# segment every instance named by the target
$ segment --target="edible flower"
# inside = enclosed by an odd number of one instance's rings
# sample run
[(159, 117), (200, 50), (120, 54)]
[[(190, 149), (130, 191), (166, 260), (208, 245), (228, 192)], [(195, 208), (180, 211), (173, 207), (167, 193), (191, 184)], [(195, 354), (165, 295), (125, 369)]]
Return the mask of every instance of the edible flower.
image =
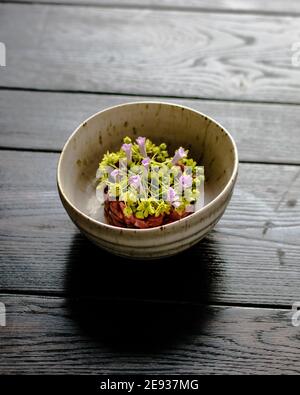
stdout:
[(127, 160), (129, 162), (133, 161), (132, 160), (132, 144), (130, 143), (124, 143), (121, 148), (126, 154)]
[(176, 165), (178, 161), (182, 159), (187, 156), (187, 152), (185, 151), (183, 147), (180, 147), (179, 149), (175, 151), (175, 154), (173, 158), (171, 163), (174, 165)]
[(112, 177), (116, 179), (119, 175), (120, 177), (120, 173), (121, 173), (119, 169), (114, 169), (116, 170), (113, 170), (110, 174)]
[(193, 180), (192, 176), (190, 175), (181, 175), (179, 179), (179, 183), (180, 185), (183, 189), (190, 188), (192, 186)]
[(170, 187), (169, 186), (167, 200), (168, 201), (176, 208), (180, 206), (179, 198), (174, 188)]
[(146, 146), (146, 137), (138, 137), (136, 140), (137, 144), (138, 144), (141, 155), (146, 158), (147, 157)]
[(130, 185), (137, 189), (139, 186), (140, 188), (141, 183), (141, 179), (139, 175), (133, 175), (131, 176), (130, 176), (128, 180), (129, 184)]
[(148, 158), (146, 158), (142, 160), (142, 164), (146, 170), (148, 170), (150, 163), (150, 158), (146, 157)]
[(114, 226), (144, 229), (159, 226), (173, 222), (204, 206), (204, 168), (197, 166), (197, 162), (187, 156), (189, 151), (180, 146), (174, 153), (173, 157), (169, 155), (166, 143), (156, 144), (146, 137), (136, 137), (132, 139), (126, 135), (123, 140), (123, 144), (118, 151), (105, 153), (99, 165), (96, 176), (96, 197), (100, 204), (104, 204), (104, 213), (108, 222)]

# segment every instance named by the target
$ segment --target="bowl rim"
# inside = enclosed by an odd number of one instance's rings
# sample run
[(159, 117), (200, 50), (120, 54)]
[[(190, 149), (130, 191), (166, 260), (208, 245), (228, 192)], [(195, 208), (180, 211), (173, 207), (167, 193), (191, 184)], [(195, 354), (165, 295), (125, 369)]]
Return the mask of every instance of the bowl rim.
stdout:
[[(199, 111), (187, 106), (171, 102), (154, 100), (145, 100), (141, 101), (128, 102), (108, 107), (93, 114), (86, 119), (79, 125), (78, 125), (66, 141), (60, 154), (57, 167), (56, 178), (58, 190), (61, 198), (63, 198), (66, 202), (78, 215), (95, 224), (95, 225), (110, 229), (113, 231), (120, 231), (120, 229), (127, 233), (148, 233), (155, 232), (159, 229), (173, 227), (180, 223), (181, 224), (188, 221), (197, 216), (199, 216), (207, 211), (212, 207), (228, 193), (235, 182), (238, 174), (239, 160), (237, 146), (231, 134), (218, 122), (211, 117)], [(206, 205), (188, 216), (170, 223), (150, 228), (141, 229), (135, 228), (123, 228), (105, 223), (97, 220), (89, 216), (77, 208), (68, 198), (62, 187), (61, 174), (61, 170), (62, 162), (66, 149), (70, 142), (76, 134), (82, 127), (82, 126), (95, 117), (105, 112), (122, 107), (134, 105), (138, 105), (141, 104), (151, 104), (172, 106), (191, 111), (209, 120), (218, 126), (227, 135), (233, 147), (234, 157), (234, 164), (231, 176), (223, 190), (210, 202)]]

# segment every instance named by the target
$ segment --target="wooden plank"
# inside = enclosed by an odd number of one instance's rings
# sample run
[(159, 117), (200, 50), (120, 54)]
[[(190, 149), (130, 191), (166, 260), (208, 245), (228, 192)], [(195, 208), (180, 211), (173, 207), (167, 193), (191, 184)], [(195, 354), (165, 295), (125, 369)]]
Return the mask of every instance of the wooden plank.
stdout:
[[(139, 8), (144, 7), (154, 7), (172, 9), (178, 8), (187, 10), (186, 9), (214, 11), (248, 12), (271, 13), (278, 13), (283, 14), (300, 12), (300, 5), (298, 0), (271, 0), (262, 2), (261, 0), (215, 0), (213, 3), (209, 0), (108, 0), (33, 0), (32, 3), (68, 4), (89, 5), (115, 7), (135, 7)], [(13, 0), (14, 2), (25, 3), (29, 0)], [(1, 0), (1, 2), (11, 2), (11, 0)]]
[(1, 70), (1, 86), (42, 89), (120, 93), (243, 100), (300, 103), (300, 67), (292, 67), (292, 44), (299, 41), (300, 17), (265, 16), (167, 11), (99, 8), (93, 7), (58, 6), (1, 3), (0, 8), (0, 37), (7, 47), (7, 67)]
[(0, 328), (1, 350), (0, 369), (2, 374), (47, 374), (131, 374), (141, 373), (149, 374), (300, 374), (299, 328), (291, 326), (291, 312), (287, 310), (257, 309), (230, 307), (209, 307), (205, 309), (197, 306), (160, 303), (98, 301), (70, 300), (51, 298), (3, 295), (1, 299), (7, 306), (7, 327)]
[(182, 256), (170, 259), (159, 265), (148, 262), (131, 262), (116, 257), (112, 263), (110, 256), (93, 246), (77, 232), (60, 204), (55, 185), (55, 171), (58, 155), (27, 152), (1, 151), (0, 162), (0, 230), (0, 291), (42, 292), (63, 294), (68, 293), (89, 294), (96, 289), (103, 298), (110, 297), (189, 301), (204, 301), (228, 303), (273, 305), (286, 306), (300, 299), (299, 283), (300, 279), (299, 259), (300, 213), (299, 197), (300, 189), (300, 168), (295, 166), (257, 165), (242, 164), (235, 194), (229, 208), (214, 232), (203, 242)]
[[(0, 147), (54, 150), (59, 151), (68, 137), (78, 124), (92, 114), (107, 107), (121, 103), (139, 100), (150, 100), (154, 98), (110, 95), (78, 94), (18, 91), (0, 90)], [(300, 135), (297, 128), (300, 123), (299, 106), (294, 105), (241, 103), (198, 100), (170, 99), (156, 98), (162, 100), (179, 103), (196, 109), (213, 117), (223, 124), (232, 134), (238, 144), (240, 160), (251, 161), (299, 164), (300, 160), (299, 150), (300, 142)]]

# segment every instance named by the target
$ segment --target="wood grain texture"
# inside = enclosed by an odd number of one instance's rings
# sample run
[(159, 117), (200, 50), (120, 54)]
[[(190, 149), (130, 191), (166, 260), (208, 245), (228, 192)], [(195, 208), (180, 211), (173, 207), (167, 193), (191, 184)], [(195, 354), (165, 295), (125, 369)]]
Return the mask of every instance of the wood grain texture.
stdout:
[[(30, 0), (30, 2), (35, 3), (71, 4), (100, 6), (119, 7), (135, 7), (139, 8), (144, 7), (158, 7), (162, 9), (167, 8), (175, 9), (173, 8), (186, 9), (215, 11), (248, 12), (271, 13), (278, 13), (282, 14), (289, 13), (300, 13), (300, 5), (298, 0), (270, 0), (262, 2), (261, 0), (216, 0), (213, 2), (209, 0)], [(15, 2), (28, 2), (28, 0), (12, 0)], [(11, 2), (11, 0), (1, 0), (0, 2)]]
[(113, 263), (109, 255), (95, 248), (77, 232), (65, 213), (57, 195), (55, 183), (55, 171), (58, 155), (41, 153), (1, 151), (0, 162), (0, 292), (17, 290), (22, 292), (65, 293), (91, 294), (103, 298), (111, 297), (168, 300), (274, 305), (287, 306), (300, 299), (299, 283), (300, 279), (299, 215), (300, 169), (295, 166), (255, 165), (242, 164), (235, 194), (229, 208), (214, 232), (203, 242), (184, 254), (160, 263), (133, 262), (116, 258)]
[[(85, 119), (94, 113), (107, 107), (126, 102), (141, 100), (155, 100), (155, 98), (111, 95), (77, 94), (0, 90), (0, 147), (54, 150), (59, 151), (73, 130)], [(156, 99), (179, 103), (193, 108), (211, 116), (224, 125), (234, 137), (238, 146), (240, 159), (244, 161), (300, 164), (299, 150), (300, 142), (300, 135), (298, 131), (300, 120), (299, 105), (263, 104), (193, 100), (156, 98)]]
[(8, 54), (7, 67), (1, 70), (0, 86), (58, 90), (84, 91), (207, 98), (298, 103), (300, 99), (300, 67), (292, 67), (292, 44), (299, 41), (300, 27), (300, 17), (263, 16), (174, 11), (119, 9), (101, 9), (93, 7), (35, 5), (1, 3), (0, 8), (0, 37), (7, 47)]
[[(207, 0), (37, 0), (35, 4), (3, 4), (9, 2), (0, 0), (0, 38), (7, 46), (7, 66), (0, 71), (0, 182), (0, 302), (7, 306), (7, 327), (0, 327), (0, 374), (127, 374), (300, 374), (299, 328), (292, 327), (290, 305), (300, 299), (299, 283), (300, 279), (300, 179), (299, 132), (300, 68), (291, 65), (291, 45), (300, 38), (300, 3), (295, 0), (261, 2), (257, 0), (216, 0), (213, 4)], [(178, 102), (204, 112), (220, 121), (235, 136), (242, 161), (275, 163), (279, 165), (242, 164), (235, 194), (228, 210), (216, 228), (202, 243), (177, 257), (159, 262), (139, 262), (115, 258), (95, 247), (77, 232), (61, 206), (54, 182), (58, 154), (8, 151), (1, 148), (58, 151), (73, 129), (86, 117), (103, 108), (123, 102), (148, 99), (155, 96), (178, 96), (187, 98), (166, 100)]]
[(30, 373), (75, 374), (134, 374), (138, 373), (153, 374), (300, 374), (299, 328), (291, 326), (291, 311), (285, 310), (209, 307), (204, 309), (199, 306), (142, 302), (122, 303), (111, 301), (66, 300), (59, 298), (12, 296), (3, 295), (0, 300), (6, 303), (7, 311), (7, 328), (0, 328), (1, 349), (0, 368), (2, 374)]

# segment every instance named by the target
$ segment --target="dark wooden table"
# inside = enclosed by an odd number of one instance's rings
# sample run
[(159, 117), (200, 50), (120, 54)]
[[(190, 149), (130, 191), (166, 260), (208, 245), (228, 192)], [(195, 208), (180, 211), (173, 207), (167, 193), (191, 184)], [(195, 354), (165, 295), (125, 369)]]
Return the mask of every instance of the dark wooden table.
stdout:
[[(292, 325), (292, 304), (300, 299), (300, 66), (292, 46), (300, 40), (300, 4), (298, 0), (232, 0), (228, 1), (168, 0), (36, 0), (30, 1), (0, 1), (0, 41), (7, 45), (7, 66), (0, 69), (0, 302), (6, 305), (7, 327), (0, 327), (0, 373), (249, 373), (300, 373), (300, 328)], [(55, 173), (59, 153), (65, 140), (78, 123), (96, 111), (114, 104), (155, 97), (188, 105), (215, 117), (231, 131), (238, 144), (241, 162), (238, 184), (231, 204), (218, 226), (204, 241), (188, 252), (164, 262), (134, 262), (115, 259), (92, 246), (74, 227), (61, 206), (56, 189)]]

